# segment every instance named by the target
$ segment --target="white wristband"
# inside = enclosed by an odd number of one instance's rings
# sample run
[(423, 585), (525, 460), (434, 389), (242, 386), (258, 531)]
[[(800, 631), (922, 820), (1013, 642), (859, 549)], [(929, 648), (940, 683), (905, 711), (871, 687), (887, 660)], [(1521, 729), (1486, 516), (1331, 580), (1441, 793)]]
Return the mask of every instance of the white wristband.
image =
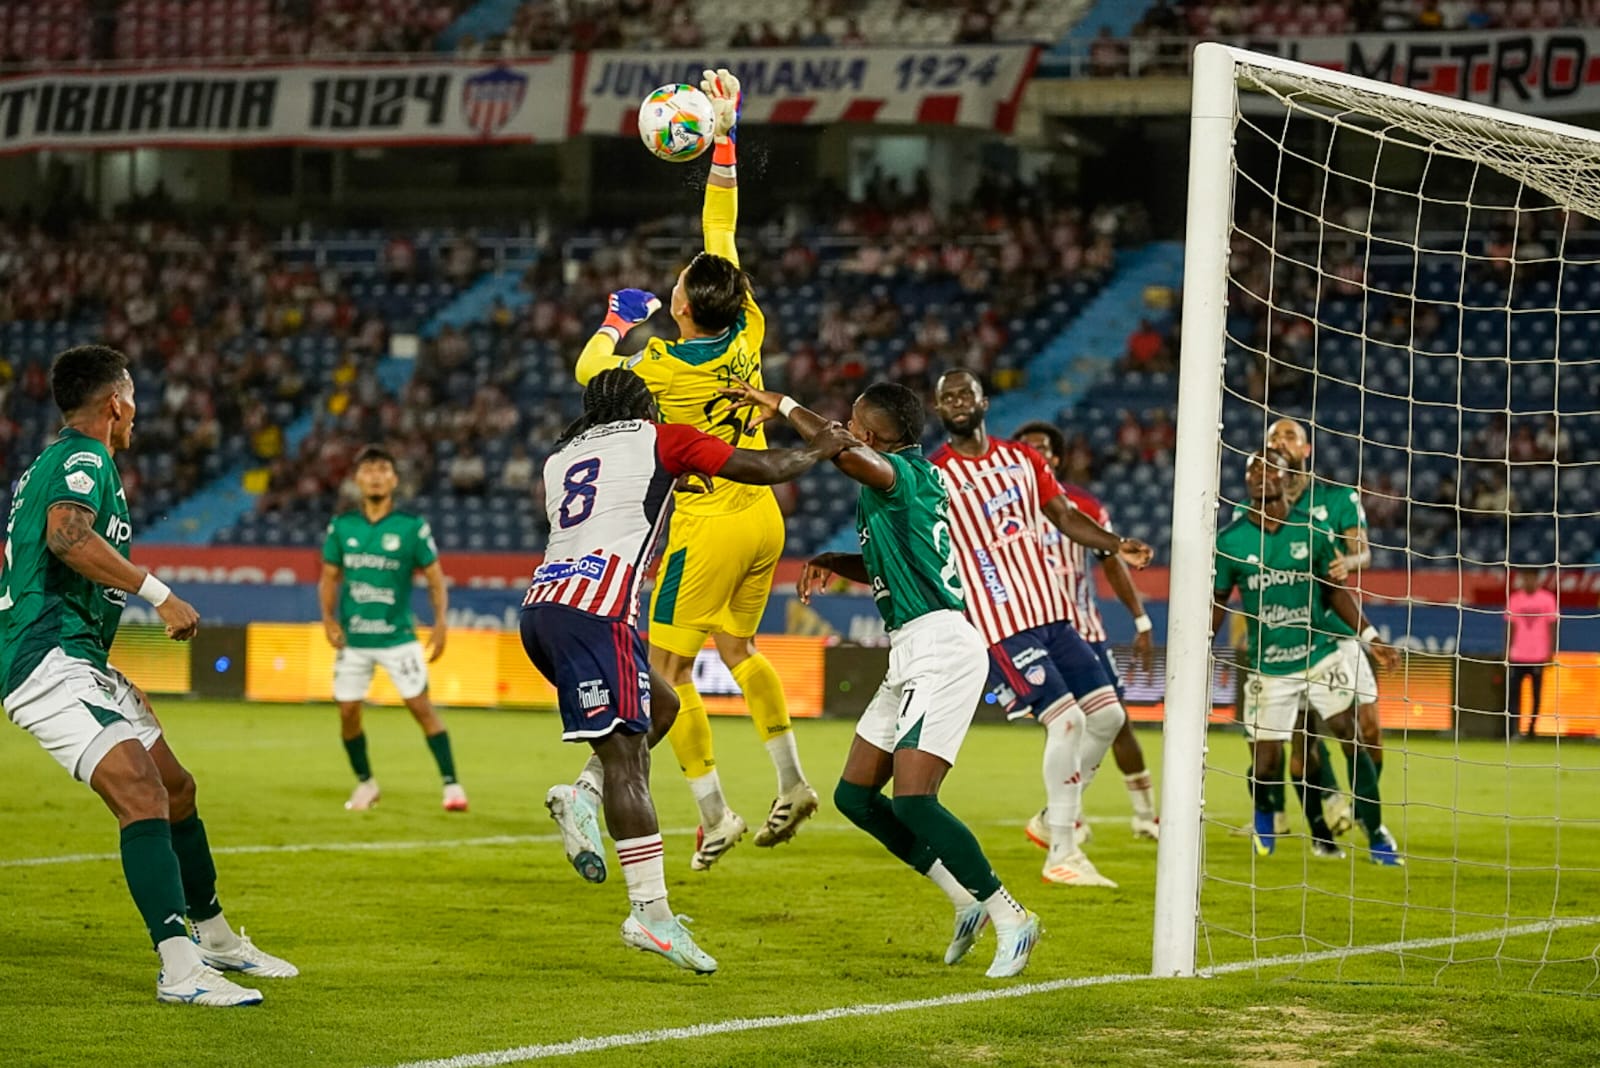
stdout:
[(155, 577), (153, 573), (147, 573), (138, 591), (138, 595), (154, 607), (160, 607), (171, 596), (171, 589), (163, 582)]
[(786, 418), (797, 408), (800, 406), (791, 396), (785, 395), (780, 401), (778, 407), (778, 411), (780, 415)]
[(1147, 614), (1142, 614), (1134, 618), (1134, 624), (1136, 632), (1140, 634), (1149, 632), (1153, 629), (1153, 625)]
[(1370, 624), (1362, 630), (1358, 636), (1362, 642), (1370, 643), (1379, 639), (1380, 635), (1376, 627)]

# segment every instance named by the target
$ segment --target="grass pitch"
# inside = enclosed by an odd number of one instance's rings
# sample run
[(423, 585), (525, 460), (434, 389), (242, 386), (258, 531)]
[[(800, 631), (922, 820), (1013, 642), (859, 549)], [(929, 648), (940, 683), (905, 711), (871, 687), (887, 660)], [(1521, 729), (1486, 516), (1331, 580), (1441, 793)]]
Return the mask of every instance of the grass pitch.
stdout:
[[(265, 1005), (231, 1012), (156, 1005), (155, 963), (122, 882), (113, 820), (15, 727), (0, 730), (0, 827), (0, 1065), (389, 1065), (456, 1056), (460, 1066), (516, 1061), (488, 1056), (505, 1049), (581, 1065), (1363, 1065), (1591, 1065), (1600, 1060), (1600, 1006), (1593, 997), (1600, 925), (1487, 942), (1457, 941), (1336, 961), (1304, 961), (1195, 981), (1103, 980), (1148, 970), (1156, 848), (1126, 836), (1127, 798), (1111, 765), (1086, 799), (1098, 831), (1090, 852), (1119, 891), (1066, 890), (1037, 882), (1042, 855), (1022, 837), (1021, 822), (1040, 802), (1040, 737), (1029, 727), (975, 728), (944, 796), (973, 826), (1007, 885), (1045, 920), (1046, 936), (1021, 984), (984, 980), (990, 936), (956, 969), (941, 964), (951, 916), (941, 895), (848, 825), (828, 805), (793, 844), (769, 851), (744, 843), (708, 874), (688, 871), (695, 808), (666, 752), (654, 782), (667, 838), (669, 890), (722, 970), (700, 979), (623, 946), (616, 934), (627, 905), (619, 874), (598, 888), (581, 882), (565, 863), (541, 803), (546, 786), (575, 773), (583, 752), (560, 743), (551, 714), (447, 712), (471, 813), (444, 814), (428, 750), (404, 712), (370, 711), (367, 730), (384, 801), (370, 814), (342, 810), (350, 784), (332, 708), (170, 700), (157, 703), (176, 753), (195, 771), (229, 919), (303, 970), (299, 980), (263, 984)], [(1401, 941), (1461, 939), (1509, 925), (1600, 913), (1600, 838), (1589, 816), (1600, 780), (1600, 748), (1579, 745), (1525, 747), (1394, 739), (1384, 781), (1391, 826), (1416, 859), (1399, 873), (1351, 860), (1313, 864), (1297, 839), (1263, 862), (1225, 828), (1248, 817), (1245, 791), (1216, 777), (1209, 790), (1202, 964)], [(771, 766), (746, 722), (717, 720), (718, 758), (731, 801), (753, 824), (772, 794)], [(849, 723), (800, 723), (802, 759), (825, 797), (848, 747)], [(844, 1010), (862, 1014), (688, 1038), (650, 1038), (638, 1032)], [(1022, 986), (1055, 984), (1020, 997), (881, 1012), (861, 1008)], [(1213, 733), (1213, 762), (1243, 768), (1243, 742)], [(562, 1042), (634, 1035), (615, 1048), (563, 1052)], [(1159, 769), (1159, 736), (1140, 732), (1151, 766)]]

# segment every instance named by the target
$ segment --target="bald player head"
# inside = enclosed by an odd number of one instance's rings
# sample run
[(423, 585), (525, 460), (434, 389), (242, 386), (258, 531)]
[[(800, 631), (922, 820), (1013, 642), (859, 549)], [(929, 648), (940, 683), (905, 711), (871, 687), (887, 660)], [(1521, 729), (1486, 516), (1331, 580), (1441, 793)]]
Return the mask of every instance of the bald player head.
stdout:
[(946, 431), (954, 437), (966, 438), (982, 431), (988, 407), (988, 401), (980, 380), (970, 371), (959, 369), (947, 372), (938, 379), (935, 394), (935, 411)]
[(1298, 470), (1305, 470), (1311, 449), (1306, 429), (1302, 424), (1292, 419), (1284, 418), (1275, 421), (1268, 429), (1267, 444), (1283, 453), (1292, 468)]

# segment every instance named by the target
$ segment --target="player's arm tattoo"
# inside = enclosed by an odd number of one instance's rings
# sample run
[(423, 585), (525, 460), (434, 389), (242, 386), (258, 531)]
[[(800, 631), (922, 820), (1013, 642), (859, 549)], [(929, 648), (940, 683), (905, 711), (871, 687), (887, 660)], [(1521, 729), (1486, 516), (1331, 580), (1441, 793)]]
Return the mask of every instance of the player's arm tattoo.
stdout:
[(50, 508), (47, 535), (47, 545), (56, 556), (64, 559), (85, 543), (97, 537), (92, 527), (93, 514), (80, 506), (69, 504), (58, 504)]
[(147, 573), (144, 568), (134, 565), (93, 529), (94, 514), (86, 508), (69, 500), (50, 505), (47, 515), (46, 547), (59, 559), (74, 571), (98, 585), (120, 589), (132, 593), (138, 591)]

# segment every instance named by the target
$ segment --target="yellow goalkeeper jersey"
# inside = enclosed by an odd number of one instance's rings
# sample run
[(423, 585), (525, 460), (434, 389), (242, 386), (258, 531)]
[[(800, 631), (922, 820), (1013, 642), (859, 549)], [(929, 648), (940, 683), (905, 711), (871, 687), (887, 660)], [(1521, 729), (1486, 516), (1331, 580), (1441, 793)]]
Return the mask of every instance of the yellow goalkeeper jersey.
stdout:
[[(643, 350), (629, 358), (595, 352), (596, 340), (587, 345), (577, 367), (577, 378), (584, 383), (605, 368), (625, 365), (644, 378), (657, 400), (664, 423), (689, 425), (743, 449), (762, 450), (768, 448), (763, 429), (750, 427), (751, 410), (739, 409), (719, 392), (738, 378), (764, 389), (760, 352), (765, 336), (765, 318), (748, 292), (739, 316), (732, 328), (713, 336), (677, 342), (652, 338)], [(737, 192), (732, 188), (708, 185), (703, 213), (706, 251), (739, 263), (734, 236), (737, 212)], [(710, 493), (678, 493), (677, 510), (697, 515), (724, 515), (740, 512), (772, 494), (770, 488), (736, 483), (714, 479)]]

